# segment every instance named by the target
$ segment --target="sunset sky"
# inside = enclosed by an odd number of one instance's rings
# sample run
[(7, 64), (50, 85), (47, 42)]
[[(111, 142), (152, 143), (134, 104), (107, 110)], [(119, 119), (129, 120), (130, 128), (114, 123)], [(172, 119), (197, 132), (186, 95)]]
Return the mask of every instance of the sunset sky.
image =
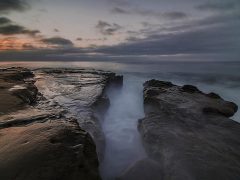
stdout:
[(9, 60), (80, 60), (84, 59), (139, 58), (177, 57), (181, 59), (193, 58), (198, 59), (231, 60), (235, 61), (240, 59), (240, 0), (182, 0), (0, 0), (0, 61)]

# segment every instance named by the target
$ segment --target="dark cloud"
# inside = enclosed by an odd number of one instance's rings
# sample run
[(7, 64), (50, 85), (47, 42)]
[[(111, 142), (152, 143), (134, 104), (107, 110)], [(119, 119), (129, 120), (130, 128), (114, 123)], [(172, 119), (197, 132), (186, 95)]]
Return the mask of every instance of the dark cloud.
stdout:
[(130, 8), (132, 9), (127, 8), (125, 9), (123, 8), (116, 7), (111, 10), (112, 13), (117, 14), (129, 15), (130, 14), (135, 15), (133, 14), (144, 16), (148, 16), (158, 18), (162, 18), (170, 20), (174, 20), (183, 19), (187, 17), (187, 14), (183, 12), (176, 11), (166, 12), (158, 12), (154, 10), (145, 9), (141, 8)]
[(82, 41), (83, 39), (79, 37), (75, 39), (77, 40), (75, 41)]
[(128, 41), (138, 41), (140, 39), (134, 36), (131, 36), (125, 39)]
[(41, 40), (42, 42), (47, 44), (50, 45), (54, 45), (64, 47), (72, 47), (74, 45), (72, 41), (61, 37), (54, 37), (50, 38), (45, 38)]
[(34, 36), (39, 33), (41, 32), (37, 30), (30, 30), (20, 25), (15, 24), (14, 22), (9, 19), (4, 17), (0, 17), (0, 34), (5, 35), (11, 35), (24, 34)]
[(217, 53), (221, 54), (222, 52), (227, 53), (238, 53), (240, 50), (240, 37), (238, 36), (240, 27), (240, 24), (232, 23), (231, 24), (218, 26), (214, 27), (201, 28), (184, 32), (163, 34), (153, 34), (143, 39), (139, 39), (133, 38), (129, 42), (114, 46), (103, 47), (97, 50), (97, 52), (108, 54), (117, 55), (163, 55), (186, 54), (200, 54)]
[(126, 10), (125, 10), (122, 8), (116, 7), (112, 9), (111, 12), (115, 14), (130, 14), (130, 12)]
[(3, 12), (5, 13), (6, 12), (13, 10), (22, 11), (28, 8), (29, 7), (28, 3), (24, 0), (1, 0), (0, 3), (0, 13)]
[(59, 29), (56, 28), (52, 31), (56, 32), (60, 32)]
[(230, 0), (227, 2), (210, 2), (197, 6), (196, 8), (200, 10), (211, 10), (209, 11), (215, 10), (219, 11), (220, 9), (220, 11), (225, 10), (231, 10), (235, 8), (236, 6), (236, 2), (234, 2)]
[(103, 28), (110, 27), (112, 26), (108, 23), (104, 21), (102, 21), (100, 20), (96, 26), (96, 28), (102, 29)]
[(85, 41), (106, 41), (108, 39), (104, 37), (105, 38), (90, 38), (82, 39)]
[(159, 18), (163, 18), (171, 20), (180, 19), (186, 18), (187, 16), (188, 15), (183, 12), (174, 11), (170, 12), (159, 12), (151, 10), (137, 9), (133, 11), (134, 13), (144, 16), (151, 16)]
[(37, 49), (37, 48), (33, 46), (33, 45), (29, 43), (26, 43), (22, 45), (22, 48), (26, 50), (32, 50)]
[[(26, 61), (30, 61), (34, 60), (41, 61), (57, 61), (66, 60), (66, 56), (68, 59), (75, 60), (79, 60), (79, 57), (82, 57), (85, 61), (90, 56), (92, 57), (92, 55), (87, 55), (89, 52), (88, 50), (81, 48), (73, 48), (75, 47), (67, 48), (44, 48), (40, 49), (38, 48), (34, 48), (34, 46), (31, 50), (31, 44), (26, 44), (24, 49), (20, 51), (17, 50), (5, 51), (0, 52), (0, 58), (9, 61), (19, 60)], [(0, 46), (1, 48), (1, 43)]]
[(101, 34), (106, 35), (113, 35), (123, 28), (123, 27), (115, 23), (111, 24), (104, 21), (102, 21), (100, 20), (96, 26), (96, 28)]
[(2, 26), (0, 28), (0, 34), (5, 35), (11, 35), (24, 34), (34, 36), (39, 33), (41, 32), (37, 30), (29, 30), (22, 26), (9, 24), (10, 25)]
[(11, 20), (5, 17), (0, 17), (0, 27), (1, 25), (10, 24), (12, 21)]
[(179, 12), (175, 11), (176, 12), (172, 11), (174, 12), (167, 12), (162, 14), (162, 17), (166, 17), (165, 18), (173, 20), (174, 19), (183, 19), (187, 17), (187, 14), (183, 12)]

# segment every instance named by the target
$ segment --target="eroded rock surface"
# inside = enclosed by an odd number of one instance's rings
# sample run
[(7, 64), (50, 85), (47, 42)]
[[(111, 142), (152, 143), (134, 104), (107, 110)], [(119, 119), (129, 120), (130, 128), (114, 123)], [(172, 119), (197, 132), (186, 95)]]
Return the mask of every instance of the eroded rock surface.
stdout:
[(105, 144), (105, 140), (104, 135), (101, 128), (100, 122), (103, 118), (104, 114), (108, 108), (110, 104), (109, 100), (105, 94), (105, 90), (108, 86), (112, 85), (116, 85), (121, 86), (123, 82), (123, 76), (116, 76), (115, 73), (102, 71), (93, 70), (77, 69), (40, 69), (35, 72), (37, 81), (35, 83), (41, 93), (51, 102), (48, 103), (57, 108), (61, 107), (62, 108), (68, 111), (67, 116), (72, 116), (76, 117), (81, 128), (82, 128), (91, 134), (96, 144), (99, 157), (101, 161), (103, 158)]
[(100, 179), (98, 172), (98, 159), (96, 154), (95, 145), (88, 133), (81, 129), (79, 127), (75, 120), (70, 121), (66, 121), (66, 119), (53, 119), (42, 122), (35, 122), (27, 125), (1, 129), (0, 131), (1, 135), (0, 142), (0, 179), (7, 180), (15, 179), (18, 180), (40, 180), (44, 179), (48, 180), (57, 179), (61, 180), (94, 179)]
[[(98, 168), (99, 163), (95, 143), (101, 148), (104, 149), (104, 142), (97, 112), (102, 115), (101, 112), (106, 110), (108, 104), (108, 100), (104, 95), (104, 91), (110, 82), (115, 82), (120, 85), (122, 77), (109, 72), (71, 69), (43, 69), (34, 71), (34, 75), (30, 70), (23, 68), (9, 68), (0, 70), (0, 113), (0, 179), (33, 180), (53, 180), (51, 179), (68, 180), (87, 179), (91, 180), (100, 179)], [(103, 103), (106, 107), (99, 109)]]
[(38, 91), (32, 79), (34, 75), (33, 74), (30, 70), (23, 68), (8, 68), (6, 69), (0, 69), (0, 115), (3, 114), (25, 108), (27, 104), (28, 105), (34, 103), (36, 100)]
[(202, 92), (195, 87), (190, 85), (186, 85), (182, 87), (171, 84), (173, 83), (154, 80), (144, 83), (144, 94), (145, 118), (139, 121), (139, 130), (141, 134), (145, 148), (150, 158), (158, 162), (162, 170), (154, 179), (175, 180), (211, 180), (215, 179), (222, 180), (235, 180), (240, 178), (240, 124), (228, 118), (239, 109), (234, 103), (225, 101), (218, 95), (214, 93), (206, 94)]

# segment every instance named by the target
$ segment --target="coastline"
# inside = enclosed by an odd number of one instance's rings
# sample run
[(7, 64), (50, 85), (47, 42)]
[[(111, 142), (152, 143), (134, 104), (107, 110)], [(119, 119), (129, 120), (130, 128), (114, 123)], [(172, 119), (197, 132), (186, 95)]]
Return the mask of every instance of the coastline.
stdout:
[[(99, 164), (104, 160), (105, 138), (100, 124), (111, 104), (106, 92), (112, 86), (121, 89), (123, 82), (123, 77), (111, 72), (94, 70), (61, 68), (42, 68), (32, 71), (25, 68), (9, 68), (0, 70), (0, 94), (3, 100), (0, 104), (1, 109), (0, 122), (0, 155), (0, 179), (7, 179), (57, 179), (102, 179), (99, 170)], [(132, 179), (152, 179), (156, 180), (173, 179), (193, 179), (197, 178), (208, 179), (235, 179), (240, 176), (240, 160), (238, 155), (240, 151), (239, 140), (240, 124), (230, 119), (236, 112), (238, 108), (236, 104), (223, 100), (218, 94), (212, 93), (206, 94), (193, 85), (178, 86), (166, 81), (150, 80), (145, 83), (143, 92), (145, 117), (138, 122), (138, 129), (145, 149), (148, 156), (136, 162), (125, 170), (118, 178), (123, 180)], [(220, 169), (221, 173), (214, 173)]]

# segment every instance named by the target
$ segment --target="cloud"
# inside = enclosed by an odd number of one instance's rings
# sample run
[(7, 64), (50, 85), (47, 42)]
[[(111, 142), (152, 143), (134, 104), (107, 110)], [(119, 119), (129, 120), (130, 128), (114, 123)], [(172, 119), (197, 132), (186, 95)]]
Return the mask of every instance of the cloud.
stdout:
[(60, 30), (56, 28), (55, 27), (53, 31), (56, 32), (60, 32)]
[(47, 44), (49, 45), (53, 45), (63, 47), (73, 47), (73, 45), (74, 45), (72, 41), (61, 37), (53, 37), (51, 38), (45, 38), (41, 40), (42, 42)]
[(29, 30), (22, 26), (16, 25), (8, 25), (6, 26), (1, 26), (0, 29), (0, 34), (5, 35), (10, 35), (25, 34), (29, 35), (34, 36), (39, 33), (41, 32), (37, 30)]
[(187, 14), (183, 12), (174, 11), (172, 12), (168, 12), (164, 13), (163, 12), (161, 16), (171, 20), (178, 19), (183, 19), (187, 17)]
[(5, 17), (0, 17), (0, 27), (1, 25), (10, 24), (12, 21), (11, 20)]
[(26, 10), (29, 6), (29, 5), (26, 1), (22, 0), (1, 0), (0, 3), (0, 13), (5, 13), (12, 10), (21, 11)]
[(85, 41), (106, 41), (108, 39), (105, 37), (103, 38), (90, 38), (82, 39)]
[(75, 41), (82, 41), (83, 39), (79, 37), (75, 39), (77, 40)]
[(239, 34), (240, 24), (233, 21), (226, 24), (221, 24), (210, 26), (205, 27), (200, 25), (200, 27), (196, 29), (191, 29), (183, 31), (179, 31), (174, 33), (158, 34), (160, 33), (155, 32), (155, 34), (150, 34), (146, 37), (141, 39), (137, 39), (133, 37), (130, 37), (128, 42), (113, 46), (104, 47), (97, 49), (97, 52), (102, 53), (114, 55), (164, 55), (187, 54), (219, 54), (223, 53), (230, 54), (237, 54), (240, 50), (240, 39)]
[(240, 11), (240, 1), (238, 0), (223, 0), (221, 1), (217, 1), (213, 2), (213, 1), (198, 5), (197, 7), (196, 5), (196, 9), (203, 11), (218, 11), (222, 12), (227, 11), (238, 11), (238, 15)]
[(130, 14), (130, 12), (126, 10), (125, 10), (122, 8), (116, 7), (112, 9), (111, 12), (115, 14)]
[(39, 33), (41, 32), (37, 30), (30, 30), (20, 25), (15, 24), (14, 22), (9, 19), (5, 17), (0, 17), (0, 34), (3, 35), (13, 35), (24, 34), (34, 36)]
[(22, 45), (22, 48), (26, 50), (32, 50), (37, 49), (35, 46), (29, 43), (26, 43)]
[(129, 8), (126, 9), (122, 8), (116, 7), (112, 9), (111, 12), (115, 14), (128, 15), (134, 15), (147, 16), (145, 17), (149, 16), (157, 18), (163, 18), (169, 20), (174, 20), (183, 19), (187, 18), (187, 14), (183, 12), (176, 11), (164, 12), (159, 12), (154, 10), (139, 8), (133, 8), (129, 9)]
[(235, 5), (233, 2), (228, 2), (216, 3), (208, 2), (208, 3), (197, 6), (196, 8), (200, 10), (229, 10), (234, 9)]
[(113, 35), (123, 28), (123, 27), (115, 23), (111, 24), (104, 21), (102, 21), (100, 20), (96, 26), (96, 28), (101, 34), (111, 36), (109, 35)]
[(107, 0), (108, 2), (109, 3), (115, 6), (121, 7), (125, 7), (130, 5), (131, 4), (130, 1), (126, 0)]

